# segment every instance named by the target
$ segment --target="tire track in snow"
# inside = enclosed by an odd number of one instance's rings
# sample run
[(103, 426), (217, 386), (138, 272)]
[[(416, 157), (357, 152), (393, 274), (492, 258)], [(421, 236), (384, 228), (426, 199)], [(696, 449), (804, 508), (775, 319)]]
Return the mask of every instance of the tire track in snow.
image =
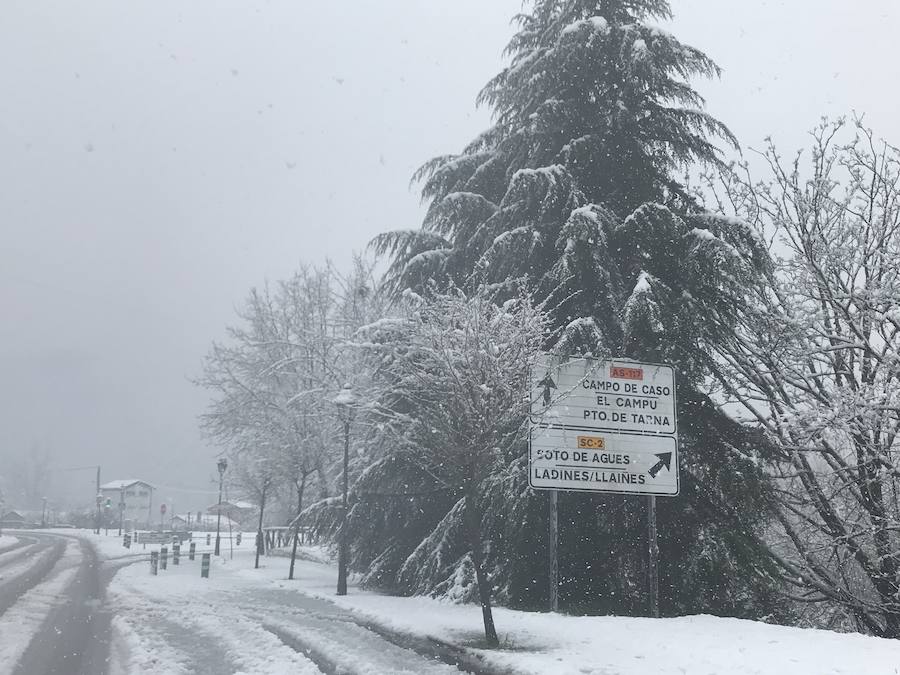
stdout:
[(64, 590), (71, 584), (77, 573), (81, 562), (81, 558), (78, 546), (71, 543), (55, 564), (45, 579), (22, 593), (0, 618), (0, 635), (4, 636), (0, 644), (0, 675), (13, 672), (19, 661), (54, 609), (65, 603)]
[(113, 600), (127, 602), (127, 619), (124, 611), (115, 621), (115, 641), (113, 647), (115, 667), (110, 669), (110, 675), (138, 672), (166, 673), (170, 675), (244, 673), (255, 675), (281, 675), (288, 672), (300, 675), (321, 675), (319, 668), (309, 659), (292, 649), (242, 613), (223, 606), (215, 608), (195, 601), (175, 600), (167, 603), (164, 609), (131, 593), (127, 587), (114, 593)]
[(9, 538), (14, 538), (16, 541), (0, 544), (0, 554), (28, 545), (29, 541), (28, 538), (15, 535), (3, 535), (0, 539), (1, 540)]
[(16, 561), (34, 552), (33, 550), (39, 546), (36, 542), (23, 542), (21, 545), (15, 546), (9, 548), (0, 553), (0, 575), (4, 574), (4, 569)]
[(49, 540), (42, 541), (34, 546), (42, 547), (36, 551), (29, 549), (25, 553), (21, 562), (14, 561), (0, 568), (0, 615), (4, 614), (21, 597), (48, 575), (63, 555), (66, 549), (66, 542), (61, 540)]

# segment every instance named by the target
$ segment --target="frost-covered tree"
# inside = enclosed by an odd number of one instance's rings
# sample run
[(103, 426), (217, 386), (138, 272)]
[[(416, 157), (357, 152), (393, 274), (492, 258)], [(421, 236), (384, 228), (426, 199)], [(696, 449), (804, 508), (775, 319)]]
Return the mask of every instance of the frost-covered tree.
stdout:
[[(289, 509), (295, 517), (303, 508), (307, 486), (314, 480), (322, 497), (328, 497), (336, 474), (337, 447), (332, 430), (333, 411), (329, 401), (338, 386), (355, 370), (352, 358), (343, 350), (343, 341), (374, 312), (378, 298), (374, 291), (369, 266), (358, 259), (351, 274), (341, 275), (329, 266), (319, 269), (305, 267), (286, 280), (251, 291), (239, 314), (240, 323), (228, 329), (228, 342), (214, 344), (204, 364), (204, 370), (197, 383), (211, 391), (213, 398), (202, 420), (203, 429), (229, 452), (238, 466), (253, 467), (262, 459), (277, 477), (293, 487), (280, 493), (294, 495), (297, 503)], [(266, 490), (253, 488), (254, 493), (272, 495), (268, 482)], [(266, 481), (250, 480), (251, 485), (262, 485)], [(259, 472), (245, 471), (251, 478)], [(292, 555), (291, 579), (295, 563)]]
[(770, 141), (763, 154), (769, 169), (767, 180), (755, 183), (746, 172), (726, 173), (719, 206), (754, 223), (769, 240), (779, 260), (773, 284), (758, 287), (753, 307), (743, 315), (740, 331), (716, 346), (722, 363), (716, 372), (727, 399), (741, 407), (780, 451), (772, 471), (779, 489), (777, 520), (769, 539), (785, 583), (820, 625), (854, 628), (887, 637), (900, 638), (900, 349), (900, 151), (874, 137), (858, 118), (854, 123), (824, 121), (813, 131), (811, 149), (785, 161)]
[[(713, 343), (727, 333), (737, 319), (748, 284), (768, 270), (766, 250), (743, 223), (704, 212), (678, 177), (693, 163), (719, 164), (716, 141), (734, 144), (730, 131), (701, 109), (704, 102), (690, 84), (692, 77), (718, 75), (718, 67), (704, 54), (649, 21), (670, 18), (665, 0), (534, 0), (507, 49), (511, 64), (488, 83), (478, 99), (494, 112), (494, 125), (457, 154), (433, 158), (417, 173), (428, 208), (421, 230), (385, 233), (374, 241), (375, 250), (391, 257), (386, 283), (398, 293), (407, 288), (425, 294), (430, 281), (471, 289), (485, 283), (510, 298), (521, 288), (546, 302), (559, 341), (545, 345), (557, 351), (671, 362), (678, 370), (679, 427), (682, 431), (684, 494), (661, 504), (662, 611), (717, 611), (747, 616), (766, 612), (767, 576), (738, 570), (765, 570), (753, 538), (742, 536), (760, 524), (751, 517), (738, 524), (729, 519), (722, 503), (742, 503), (746, 513), (762, 513), (754, 502), (766, 491), (761, 472), (739, 463), (731, 447), (753, 446), (754, 438), (726, 417), (703, 392)], [(571, 610), (641, 611), (644, 600), (642, 574), (645, 544), (635, 537), (609, 541), (609, 532), (642, 531), (643, 506), (637, 498), (592, 498), (571, 493), (560, 500), (562, 598)], [(511, 543), (507, 591), (512, 602), (539, 602), (546, 591), (540, 553), (547, 539), (531, 536)], [(514, 507), (532, 523), (542, 522), (543, 500), (528, 492)], [(682, 573), (703, 568), (704, 574)]]
[[(470, 586), (482, 607), (486, 640), (491, 647), (498, 644), (491, 611), (492, 585), (486, 559), (490, 554), (489, 522), (497, 515), (489, 513), (492, 491), (510, 475), (510, 466), (521, 462), (524, 455), (523, 432), (527, 403), (524, 399), (528, 367), (545, 336), (545, 316), (523, 296), (498, 305), (484, 293), (467, 296), (461, 292), (434, 295), (430, 300), (409, 299), (398, 318), (380, 321), (360, 329), (357, 343), (373, 369), (377, 395), (368, 412), (368, 421), (378, 429), (378, 441), (371, 447), (367, 466), (354, 485), (355, 504), (351, 516), (357, 536), (370, 550), (357, 552), (357, 557), (368, 555), (371, 566), (379, 567), (378, 559), (404, 555), (405, 559), (395, 572), (401, 582), (427, 592), (440, 585)], [(376, 529), (378, 537), (367, 540), (360, 530)], [(388, 520), (387, 529), (379, 523)]]

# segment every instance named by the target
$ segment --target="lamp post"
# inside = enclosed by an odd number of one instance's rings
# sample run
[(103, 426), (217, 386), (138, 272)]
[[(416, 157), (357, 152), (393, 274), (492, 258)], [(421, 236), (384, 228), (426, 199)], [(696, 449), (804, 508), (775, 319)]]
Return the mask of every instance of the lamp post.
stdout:
[(119, 523), (119, 528), (118, 535), (121, 536), (122, 535), (124, 515), (125, 509), (125, 500), (124, 498), (125, 490), (123, 485), (120, 489), (120, 493), (119, 510), (120, 514)]
[(217, 527), (214, 553), (216, 556), (220, 555), (220, 528), (221, 516), (222, 494), (223, 482), (224, 474), (227, 468), (227, 460), (221, 457), (217, 463), (217, 466), (220, 478), (219, 485), (219, 492), (217, 512)]
[(350, 384), (345, 384), (341, 391), (331, 401), (338, 408), (338, 414), (344, 429), (344, 443), (341, 520), (339, 535), (337, 596), (347, 595), (348, 542), (347, 537), (348, 495), (349, 452), (349, 436), (351, 424), (357, 399)]

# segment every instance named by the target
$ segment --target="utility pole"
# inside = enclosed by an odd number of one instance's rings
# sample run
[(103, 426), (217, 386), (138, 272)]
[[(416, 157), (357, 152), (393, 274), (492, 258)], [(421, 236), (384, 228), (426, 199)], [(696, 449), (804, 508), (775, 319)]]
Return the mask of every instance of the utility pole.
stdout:
[(55, 471), (67, 472), (74, 471), (84, 471), (94, 469), (96, 470), (96, 486), (95, 497), (97, 509), (95, 520), (95, 526), (94, 530), (96, 534), (100, 534), (101, 512), (100, 478), (101, 469), (100, 465), (90, 465), (84, 466), (52, 469)]
[(101, 503), (100, 480), (101, 467), (98, 465), (96, 468), (96, 494), (97, 503), (96, 526), (96, 534), (100, 535), (101, 519)]

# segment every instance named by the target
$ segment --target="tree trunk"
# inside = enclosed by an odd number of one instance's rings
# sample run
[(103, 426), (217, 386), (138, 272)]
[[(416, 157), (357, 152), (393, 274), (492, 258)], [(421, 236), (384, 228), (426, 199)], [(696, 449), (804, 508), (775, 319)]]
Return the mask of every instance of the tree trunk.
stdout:
[(257, 543), (255, 561), (255, 569), (259, 568), (260, 549), (265, 546), (262, 529), (263, 517), (266, 499), (266, 494), (268, 485), (264, 483), (261, 495), (260, 511), (258, 524), (257, 537)]
[(466, 490), (465, 516), (466, 528), (469, 539), (482, 613), (487, 646), (492, 648), (500, 646), (493, 619), (491, 604), (491, 591), (484, 567), (481, 533), (481, 519), (475, 503), (474, 490)]
[(295, 564), (298, 545), (299, 533), (299, 516), (302, 510), (303, 495), (306, 481), (306, 474), (303, 474), (300, 482), (298, 486), (297, 517), (296, 515), (293, 531), (293, 540), (290, 567), (289, 570), (289, 580), (293, 580), (294, 576)]

